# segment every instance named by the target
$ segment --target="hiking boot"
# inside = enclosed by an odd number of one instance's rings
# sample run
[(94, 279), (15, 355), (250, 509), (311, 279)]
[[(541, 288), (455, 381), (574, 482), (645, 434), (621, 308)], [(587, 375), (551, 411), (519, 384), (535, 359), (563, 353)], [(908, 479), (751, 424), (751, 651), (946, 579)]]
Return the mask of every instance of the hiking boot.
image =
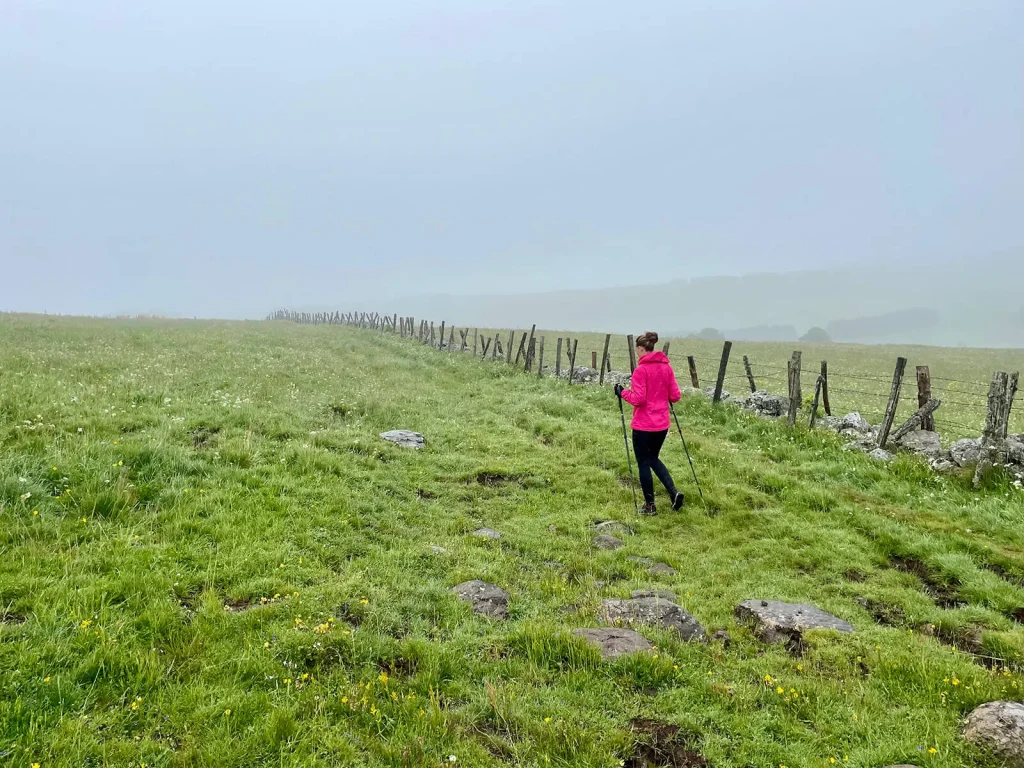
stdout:
[(672, 509), (675, 511), (679, 511), (685, 503), (684, 494), (681, 492), (675, 492), (672, 497)]
[(656, 510), (656, 506), (654, 502), (646, 502), (643, 506), (639, 511), (639, 515), (652, 516), (657, 514)]

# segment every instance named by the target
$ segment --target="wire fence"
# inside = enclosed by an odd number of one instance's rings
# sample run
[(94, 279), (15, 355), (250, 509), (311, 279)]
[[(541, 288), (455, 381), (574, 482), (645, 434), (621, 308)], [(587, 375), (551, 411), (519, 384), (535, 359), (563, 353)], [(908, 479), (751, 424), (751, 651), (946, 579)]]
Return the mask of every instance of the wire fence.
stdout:
[[(823, 384), (817, 415), (843, 415), (857, 411), (871, 423), (880, 423), (892, 411), (891, 426), (897, 426), (914, 415), (929, 396), (942, 402), (933, 415), (935, 429), (947, 443), (966, 437), (977, 437), (982, 433), (988, 411), (988, 383), (977, 379), (944, 375), (930, 375), (929, 361), (902, 360), (906, 367), (895, 401), (890, 404), (894, 389), (894, 371), (871, 371), (822, 361), (822, 370), (799, 364), (801, 413), (807, 418), (819, 377)], [(375, 313), (297, 313), (284, 310), (269, 314), (268, 319), (287, 320), (307, 324), (346, 324), (399, 334), (448, 351), (471, 351), (490, 359), (520, 365), (540, 375), (552, 373), (568, 378), (569, 384), (579, 381), (618, 382), (626, 374), (604, 375), (612, 366), (607, 350), (611, 336), (586, 335), (599, 350), (579, 351), (579, 338), (567, 335), (557, 339), (557, 345), (549, 345), (545, 362), (544, 337), (533, 331), (486, 331), (482, 337), (477, 330), (405, 317), (379, 315)], [(740, 355), (727, 341), (721, 356), (715, 357), (697, 349), (687, 349), (687, 340), (675, 341), (674, 358), (687, 366), (676, 364), (677, 377), (703, 388), (723, 389), (736, 399), (756, 389), (789, 398), (790, 361), (765, 358), (763, 354)], [(1024, 414), (1012, 413), (1011, 424), (1024, 432)], [(923, 380), (915, 368), (918, 364), (926, 367)]]

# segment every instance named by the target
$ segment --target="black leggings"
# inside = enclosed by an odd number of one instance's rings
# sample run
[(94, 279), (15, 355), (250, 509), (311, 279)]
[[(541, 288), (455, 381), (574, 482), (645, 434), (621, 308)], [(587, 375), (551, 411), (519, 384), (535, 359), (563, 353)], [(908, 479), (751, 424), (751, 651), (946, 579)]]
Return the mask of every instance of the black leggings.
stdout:
[(674, 483), (668, 470), (658, 457), (669, 430), (651, 432), (632, 430), (632, 437), (633, 447), (637, 462), (639, 478), (645, 502), (653, 503), (655, 499), (652, 469), (668, 492), (670, 496), (674, 498), (676, 491)]

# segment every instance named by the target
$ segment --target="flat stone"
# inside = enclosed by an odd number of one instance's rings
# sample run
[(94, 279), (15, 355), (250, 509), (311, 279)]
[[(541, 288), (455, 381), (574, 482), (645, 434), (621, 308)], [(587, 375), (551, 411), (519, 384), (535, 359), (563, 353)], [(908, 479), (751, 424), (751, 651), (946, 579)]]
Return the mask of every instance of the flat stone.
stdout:
[(479, 580), (471, 580), (453, 587), (451, 591), (461, 599), (471, 604), (474, 613), (492, 618), (503, 619), (507, 617), (509, 594), (498, 586)]
[(493, 540), (497, 540), (502, 538), (502, 534), (495, 530), (488, 528), (483, 528), (473, 531), (472, 535), (481, 538)]
[(626, 557), (626, 559), (641, 565), (648, 566), (654, 565), (654, 561), (650, 558), (644, 557), (642, 556), (630, 555)]
[(755, 634), (762, 640), (769, 643), (788, 643), (799, 642), (803, 631), (811, 629), (829, 629), (844, 633), (851, 633), (855, 630), (851, 624), (811, 605), (759, 600), (746, 600), (736, 607), (735, 612), (738, 619), (754, 625)]
[(612, 520), (594, 524), (593, 529), (599, 533), (615, 536), (628, 535), (633, 533), (632, 528), (618, 521)]
[(999, 760), (1005, 768), (1024, 768), (1024, 704), (1016, 702), (997, 701), (984, 704), (976, 709), (967, 717), (964, 730), (964, 738), (968, 741)]
[(676, 594), (670, 590), (650, 589), (636, 590), (632, 592), (631, 597), (635, 599), (640, 598), (656, 598), (673, 602), (677, 600)]
[(672, 576), (676, 574), (675, 569), (665, 563), (657, 562), (649, 568), (649, 573), (653, 575), (664, 576)]
[(423, 435), (419, 433), (406, 430), (393, 430), (387, 432), (381, 433), (380, 437), (399, 446), (414, 449), (422, 449), (426, 443)]
[(893, 454), (881, 448), (876, 448), (866, 454), (871, 458), (883, 462), (888, 462), (893, 460)]
[(651, 625), (675, 631), (683, 641), (699, 641), (705, 639), (706, 633), (698, 621), (684, 609), (671, 601), (657, 597), (643, 597), (626, 600), (616, 599), (603, 600), (600, 613), (604, 621)]
[(582, 638), (600, 651), (603, 659), (610, 660), (626, 654), (638, 652), (647, 652), (653, 649), (651, 643), (638, 633), (629, 629), (608, 627), (610, 628), (584, 628), (574, 630), (572, 634)]
[(594, 537), (593, 543), (596, 548), (608, 550), (613, 550), (621, 548), (625, 544), (621, 540), (613, 536), (607, 535), (599, 535)]
[(898, 441), (898, 445), (905, 450), (928, 457), (930, 459), (938, 458), (943, 451), (939, 433), (922, 430), (908, 432)]
[(958, 465), (949, 458), (941, 456), (930, 461), (930, 466), (934, 471), (943, 473), (952, 471), (958, 468)]
[(773, 395), (765, 391), (759, 390), (752, 393), (743, 400), (742, 405), (746, 410), (771, 418), (777, 418), (789, 413), (789, 398), (781, 395)]

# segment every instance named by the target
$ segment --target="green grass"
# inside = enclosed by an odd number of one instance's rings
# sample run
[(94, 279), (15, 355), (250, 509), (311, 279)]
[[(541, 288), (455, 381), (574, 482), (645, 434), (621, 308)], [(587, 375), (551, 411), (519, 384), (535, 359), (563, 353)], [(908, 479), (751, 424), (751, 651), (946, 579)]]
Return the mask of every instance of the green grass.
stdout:
[[(836, 436), (786, 428), (692, 397), (679, 408), (708, 502), (703, 508), (693, 493), (684, 513), (634, 517), (617, 409), (608, 389), (574, 387), (370, 332), (286, 324), (61, 320), (5, 316), (0, 321), (0, 741), (0, 764), (169, 766), (286, 765), (456, 765), (618, 766), (649, 736), (630, 730), (634, 717), (668, 722), (714, 766), (878, 766), (905, 761), (927, 766), (992, 765), (960, 740), (959, 718), (984, 701), (1023, 696), (1024, 628), (1013, 617), (1024, 604), (1024, 496), (997, 473), (976, 493), (967, 478), (938, 476), (909, 456), (884, 466), (842, 451)], [(657, 654), (604, 663), (569, 632), (597, 624), (598, 602), (643, 587), (669, 588), (708, 630), (728, 629), (733, 644), (681, 644), (663, 631), (644, 629)], [(761, 643), (732, 617), (738, 602), (752, 597), (812, 602), (854, 623), (855, 635), (810, 634), (802, 658)], [(512, 594), (508, 621), (478, 619), (447, 590), (472, 577), (497, 583)], [(588, 525), (609, 518), (635, 526), (623, 551), (595, 552)], [(426, 434), (426, 450), (410, 452), (378, 440), (379, 431), (410, 428)], [(692, 492), (680, 446), (673, 441), (664, 454), (681, 486)], [(678, 575), (654, 579), (629, 554), (668, 562)], [(467, 534), (482, 525), (503, 531), (502, 541), (482, 541)], [(510, 482), (478, 483), (481, 473), (508, 477)]]

